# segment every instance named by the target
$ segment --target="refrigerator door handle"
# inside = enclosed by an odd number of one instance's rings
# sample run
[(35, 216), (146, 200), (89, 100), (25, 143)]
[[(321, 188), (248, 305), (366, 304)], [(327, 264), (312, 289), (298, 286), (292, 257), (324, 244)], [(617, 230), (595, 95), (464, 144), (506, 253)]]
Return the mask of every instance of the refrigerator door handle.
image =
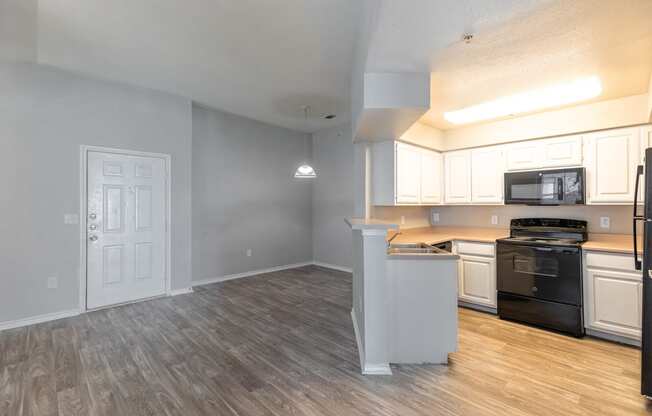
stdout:
[(639, 259), (638, 252), (637, 223), (639, 221), (644, 221), (645, 217), (642, 215), (638, 215), (638, 211), (637, 207), (638, 203), (638, 193), (639, 189), (640, 177), (643, 175), (644, 167), (643, 165), (638, 165), (636, 175), (634, 195), (633, 214), (632, 227), (633, 225), (633, 244), (634, 264), (636, 270), (642, 270), (642, 263)]

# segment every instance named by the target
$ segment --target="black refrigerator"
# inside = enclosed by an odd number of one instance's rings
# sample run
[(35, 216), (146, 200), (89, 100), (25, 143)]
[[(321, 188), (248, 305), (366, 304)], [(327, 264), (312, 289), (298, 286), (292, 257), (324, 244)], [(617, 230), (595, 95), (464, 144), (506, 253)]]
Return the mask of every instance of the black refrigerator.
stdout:
[[(633, 212), (633, 235), (635, 268), (643, 272), (643, 306), (642, 329), (642, 341), (641, 350), (642, 354), (641, 367), (641, 393), (648, 398), (652, 398), (652, 147), (645, 150), (645, 166), (638, 166), (635, 184), (635, 196)], [(642, 208), (638, 205), (640, 178), (645, 175), (645, 185), (643, 189), (644, 198), (644, 204)], [(640, 222), (642, 225), (643, 234), (642, 247), (642, 260), (639, 255), (637, 236)]]

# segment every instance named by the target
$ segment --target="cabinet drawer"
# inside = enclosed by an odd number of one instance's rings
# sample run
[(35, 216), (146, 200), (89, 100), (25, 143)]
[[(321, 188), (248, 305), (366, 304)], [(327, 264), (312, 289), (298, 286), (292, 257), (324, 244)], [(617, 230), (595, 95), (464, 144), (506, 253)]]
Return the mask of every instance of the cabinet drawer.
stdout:
[(463, 241), (456, 242), (457, 250), (457, 254), (476, 255), (493, 257), (495, 254), (495, 249), (494, 244), (490, 243), (479, 243)]
[(642, 280), (640, 271), (635, 270), (633, 255), (616, 254), (596, 252), (586, 252), (586, 265), (593, 268), (610, 269), (626, 271), (636, 274), (638, 280)]

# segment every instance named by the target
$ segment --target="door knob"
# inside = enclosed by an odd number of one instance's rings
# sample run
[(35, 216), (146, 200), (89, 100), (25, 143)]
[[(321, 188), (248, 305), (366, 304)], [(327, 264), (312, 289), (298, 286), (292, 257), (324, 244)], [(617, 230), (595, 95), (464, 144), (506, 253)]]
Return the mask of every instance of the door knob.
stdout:
[(96, 235), (91, 235), (89, 238), (90, 241), (93, 242), (97, 241), (98, 240), (98, 236)]
[(97, 217), (97, 215), (95, 213), (91, 213), (90, 215), (89, 213), (89, 217), (91, 220), (95, 220)]

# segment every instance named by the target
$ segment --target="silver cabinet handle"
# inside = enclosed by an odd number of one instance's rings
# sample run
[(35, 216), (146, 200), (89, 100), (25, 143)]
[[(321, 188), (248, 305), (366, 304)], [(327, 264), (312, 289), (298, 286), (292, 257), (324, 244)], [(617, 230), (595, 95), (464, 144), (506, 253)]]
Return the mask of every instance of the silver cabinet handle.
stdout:
[(97, 235), (91, 235), (89, 238), (90, 241), (93, 242), (97, 241), (98, 239)]
[(91, 213), (90, 215), (89, 213), (89, 217), (91, 220), (95, 220), (97, 217), (97, 215), (95, 213)]
[(90, 230), (95, 230), (97, 229), (97, 225), (95, 224), (91, 224), (89, 227)]

